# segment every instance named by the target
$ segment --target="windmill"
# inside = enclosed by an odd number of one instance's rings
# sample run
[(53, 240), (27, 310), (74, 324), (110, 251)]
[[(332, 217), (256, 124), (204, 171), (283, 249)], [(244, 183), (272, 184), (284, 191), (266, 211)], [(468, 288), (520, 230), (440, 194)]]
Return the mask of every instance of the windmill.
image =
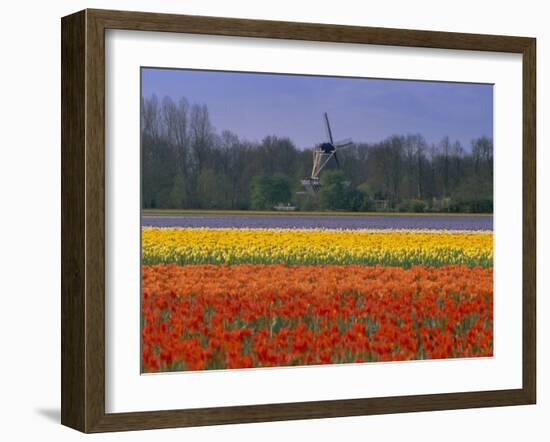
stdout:
[(324, 142), (316, 146), (313, 150), (313, 164), (311, 176), (302, 180), (302, 183), (308, 192), (313, 194), (319, 191), (320, 187), (321, 187), (319, 175), (331, 158), (334, 158), (337, 167), (339, 168), (340, 164), (337, 153), (340, 149), (354, 145), (350, 138), (335, 142), (334, 141), (327, 113), (325, 111), (324, 116), (324, 123), (326, 131), (327, 141)]

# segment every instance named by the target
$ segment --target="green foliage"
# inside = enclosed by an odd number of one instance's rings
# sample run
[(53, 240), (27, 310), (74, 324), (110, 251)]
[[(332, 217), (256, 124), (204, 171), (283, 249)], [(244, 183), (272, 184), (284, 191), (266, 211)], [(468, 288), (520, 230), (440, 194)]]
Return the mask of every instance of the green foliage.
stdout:
[(320, 178), (321, 184), (321, 188), (319, 192), (319, 203), (321, 208), (327, 210), (344, 210), (348, 208), (348, 203), (345, 180), (345, 176), (341, 170), (329, 170), (322, 173)]
[(416, 199), (411, 199), (410, 202), (411, 211), (417, 213), (421, 213), (426, 211), (427, 205), (425, 201)]
[(203, 169), (199, 175), (197, 183), (197, 197), (202, 209), (219, 209), (224, 207), (224, 202), (226, 198), (226, 185), (224, 177), (219, 175), (213, 169)]
[(170, 204), (171, 208), (176, 209), (181, 209), (186, 207), (186, 197), (185, 180), (182, 174), (178, 172), (175, 177), (171, 191), (169, 195)]
[(313, 197), (305, 191), (298, 194), (294, 195), (293, 200), (293, 204), (301, 211), (315, 211), (319, 210), (318, 199)]
[(280, 203), (285, 204), (290, 202), (292, 194), (290, 180), (286, 175), (279, 173), (272, 175), (259, 175), (253, 178), (251, 188), (251, 208), (258, 210), (269, 210), (275, 205)]
[(370, 211), (374, 210), (374, 206), (373, 202), (368, 195), (364, 192), (358, 189), (348, 188), (346, 194), (347, 210), (355, 212), (363, 212)]
[(359, 187), (355, 188), (350, 185), (350, 182), (345, 179), (345, 174), (340, 170), (329, 170), (322, 173), (321, 178), (321, 188), (319, 192), (319, 208), (326, 210), (366, 211), (372, 210), (373, 206), (372, 202), (368, 194)]
[(285, 204), (290, 202), (292, 194), (291, 189), (291, 182), (289, 177), (283, 173), (276, 173), (271, 176), (271, 190), (272, 188), (271, 198), (274, 203), (281, 203)]
[(167, 143), (159, 140), (156, 143), (153, 138), (147, 135), (143, 135), (142, 140), (143, 149), (142, 152), (142, 201), (144, 207), (163, 208), (171, 208), (170, 194), (174, 183), (174, 178), (177, 171), (175, 158)]
[(488, 213), (493, 213), (493, 189), (492, 180), (487, 180), (478, 175), (474, 175), (465, 179), (458, 187), (453, 197), (453, 201), (450, 206), (450, 211), (455, 212)]
[(268, 176), (264, 175), (254, 177), (252, 181), (251, 190), (251, 208), (257, 210), (263, 210), (268, 208), (270, 203), (270, 181)]

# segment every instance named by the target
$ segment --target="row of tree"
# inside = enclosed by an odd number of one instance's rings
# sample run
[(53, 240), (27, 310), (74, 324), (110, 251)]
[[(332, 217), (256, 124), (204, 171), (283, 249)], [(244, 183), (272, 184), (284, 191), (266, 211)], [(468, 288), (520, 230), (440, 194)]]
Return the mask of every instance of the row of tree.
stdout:
[(183, 98), (176, 102), (169, 97), (160, 100), (154, 95), (141, 101), (142, 176), (142, 199), (144, 208), (223, 209), (269, 209), (278, 204), (293, 204), (304, 210), (320, 209), (333, 210), (391, 210), (414, 211), (439, 210), (475, 212), (491, 212), (493, 196), (493, 144), (491, 139), (484, 137), (472, 141), (471, 148), (467, 150), (458, 142), (451, 142), (447, 136), (437, 144), (428, 144), (421, 134), (388, 137), (379, 143), (358, 143), (339, 152), (341, 167), (337, 172), (334, 164), (329, 164), (321, 177), (322, 185), (318, 197), (312, 197), (303, 191), (300, 181), (311, 174), (312, 160), (312, 149), (298, 149), (288, 137), (267, 136), (259, 143), (241, 139), (230, 131), (216, 132), (211, 123), (206, 105), (192, 104)]

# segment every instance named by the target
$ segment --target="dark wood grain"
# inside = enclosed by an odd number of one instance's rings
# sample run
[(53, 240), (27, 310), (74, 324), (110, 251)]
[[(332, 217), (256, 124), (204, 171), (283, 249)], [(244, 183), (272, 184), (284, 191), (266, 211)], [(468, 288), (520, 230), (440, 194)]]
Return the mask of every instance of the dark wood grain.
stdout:
[[(536, 198), (535, 115), (536, 46), (533, 38), (299, 23), (95, 10), (85, 10), (62, 19), (62, 423), (85, 432), (112, 431), (316, 418), (528, 404), (534, 403), (536, 398), (536, 325), (535, 321), (536, 245)], [(523, 385), (520, 389), (342, 400), (111, 414), (105, 414), (105, 117), (105, 60), (104, 35), (106, 29), (118, 29), (334, 42), (521, 53), (523, 57)]]
[(101, 21), (93, 18), (94, 14), (86, 10), (86, 55), (88, 67), (86, 73), (86, 102), (87, 106), (86, 121), (86, 218), (86, 319), (87, 323), (86, 332), (86, 384), (87, 388), (86, 407), (86, 431), (90, 431), (98, 425), (105, 413), (105, 83), (105, 50), (104, 27)]
[(83, 49), (85, 38), (85, 12), (80, 12), (63, 19), (61, 56), (62, 62), (62, 86), (61, 91), (62, 113), (61, 117), (62, 123), (61, 139), (62, 143), (61, 170), (61, 213), (62, 253), (61, 274), (62, 283), (61, 310), (62, 329), (61, 338), (61, 371), (62, 379), (61, 422), (66, 425), (83, 430), (85, 426), (85, 357), (86, 351), (84, 338), (85, 334), (85, 264), (86, 254), (84, 242), (85, 222), (85, 201), (84, 186), (85, 164), (84, 158), (85, 146), (85, 53)]
[(475, 34), (428, 31), (371, 27), (366, 27), (324, 24), (226, 18), (119, 11), (89, 10), (96, 20), (100, 20), (106, 29), (120, 29), (217, 35), (225, 35), (249, 37), (315, 41), (401, 46), (486, 51), (513, 52), (521, 53), (530, 39), (523, 37)]
[(531, 39), (523, 50), (523, 306), (523, 388), (530, 399), (531, 403), (536, 403), (536, 43), (535, 39)]

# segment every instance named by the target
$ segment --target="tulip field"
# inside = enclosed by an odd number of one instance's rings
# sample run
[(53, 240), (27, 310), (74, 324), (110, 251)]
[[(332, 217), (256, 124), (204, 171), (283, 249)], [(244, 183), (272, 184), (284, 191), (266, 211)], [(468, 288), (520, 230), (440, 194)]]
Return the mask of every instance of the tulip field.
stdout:
[(493, 236), (491, 230), (421, 230), (297, 228), (155, 227), (143, 226), (142, 231), (142, 288), (141, 293), (142, 373), (174, 371), (374, 362), (493, 356)]

